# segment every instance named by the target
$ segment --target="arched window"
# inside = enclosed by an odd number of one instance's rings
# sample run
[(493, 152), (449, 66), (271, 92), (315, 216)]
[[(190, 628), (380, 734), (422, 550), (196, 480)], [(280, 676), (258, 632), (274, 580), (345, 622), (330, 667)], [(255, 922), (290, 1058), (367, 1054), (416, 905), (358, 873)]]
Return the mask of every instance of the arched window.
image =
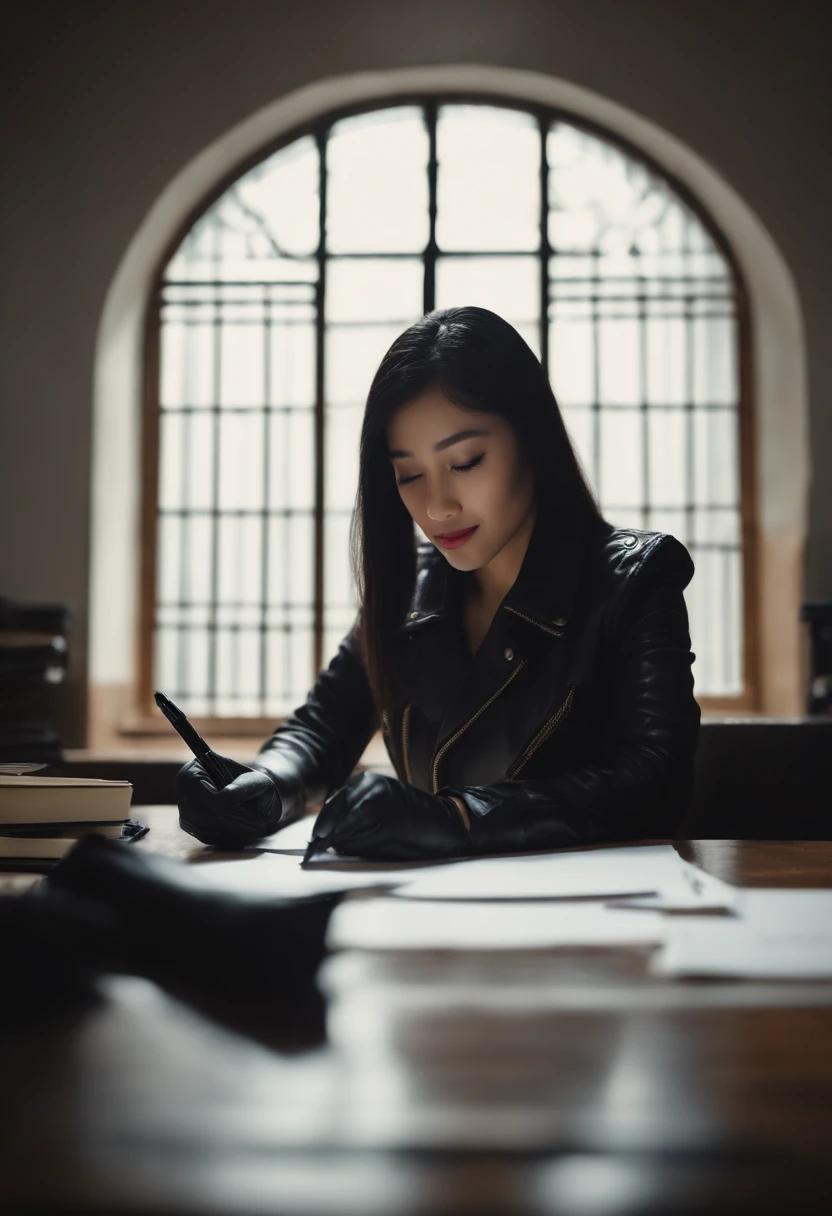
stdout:
[(517, 326), (546, 367), (574, 441), (607, 516), (613, 523), (670, 531), (690, 548), (698, 570), (688, 592), (697, 694), (701, 701), (736, 706), (753, 703), (752, 544), (745, 318), (742, 289), (727, 246), (696, 203), (634, 149), (562, 112), (483, 100), (430, 97), (329, 116), (239, 171), (194, 221), (161, 271), (149, 328), (142, 695), (162, 686), (194, 716), (277, 719), (299, 704), (353, 621), (357, 606), (346, 544), (357, 479), (358, 435), (368, 384), (384, 351), (400, 331), (433, 307), (480, 303)]

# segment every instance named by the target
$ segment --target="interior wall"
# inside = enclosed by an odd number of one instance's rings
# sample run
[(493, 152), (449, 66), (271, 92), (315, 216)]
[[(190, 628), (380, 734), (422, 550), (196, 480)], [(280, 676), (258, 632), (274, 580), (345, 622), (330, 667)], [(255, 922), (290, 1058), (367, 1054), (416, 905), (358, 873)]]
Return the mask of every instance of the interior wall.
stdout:
[(550, 73), (590, 88), (657, 122), (706, 159), (752, 206), (788, 261), (800, 295), (807, 335), (813, 477), (807, 561), (807, 594), (832, 596), (832, 482), (823, 474), (831, 437), (832, 354), (826, 340), (829, 257), (826, 229), (832, 193), (832, 173), (824, 150), (830, 139), (830, 85), (820, 33), (824, 4), (797, 2), (783, 8), (733, 0), (720, 3), (595, 0), (373, 0), (287, 4), (266, 0), (66, 0), (56, 3), (31, 0), (6, 5), (5, 67), (0, 75), (7, 140), (2, 151), (3, 287), (0, 297), (4, 357), (0, 362), (0, 518), (0, 594), (67, 601), (77, 617), (61, 724), (67, 744), (83, 742), (89, 574), (92, 379), (96, 334), (107, 290), (126, 247), (154, 201), (180, 168), (225, 130), (288, 91), (333, 74), (428, 64), (489, 63)]

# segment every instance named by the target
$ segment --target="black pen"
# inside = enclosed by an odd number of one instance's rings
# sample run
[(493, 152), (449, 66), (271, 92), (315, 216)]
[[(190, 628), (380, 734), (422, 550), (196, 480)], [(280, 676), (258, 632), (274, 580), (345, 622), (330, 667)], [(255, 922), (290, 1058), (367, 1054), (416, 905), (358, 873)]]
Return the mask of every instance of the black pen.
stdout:
[[(333, 837), (332, 833), (315, 835), (313, 830), (313, 835), (309, 841), (301, 865), (307, 864), (313, 855), (317, 852), (324, 852), (333, 845)], [(323, 811), (324, 807), (331, 801), (334, 796), (338, 794), (343, 786), (331, 791), (324, 800), (319, 810), (319, 816)]]
[(324, 852), (331, 846), (331, 837), (327, 835), (318, 836), (314, 836), (309, 840), (301, 865), (307, 864), (315, 853)]
[(320, 841), (326, 838), (313, 837), (309, 841), (302, 860), (302, 865), (307, 864), (313, 855), (320, 850), (319, 840)]
[(223, 788), (234, 779), (221, 757), (216, 754), (201, 737), (181, 710), (168, 698), (157, 690), (153, 696), (158, 707), (195, 756), (203, 765), (219, 789)]

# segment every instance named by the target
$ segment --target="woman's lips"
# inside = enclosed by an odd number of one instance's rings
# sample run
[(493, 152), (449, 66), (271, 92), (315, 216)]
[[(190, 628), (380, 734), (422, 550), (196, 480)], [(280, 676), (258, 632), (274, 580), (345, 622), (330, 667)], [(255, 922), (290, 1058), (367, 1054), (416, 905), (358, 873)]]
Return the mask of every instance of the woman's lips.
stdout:
[(445, 548), (450, 549), (455, 549), (466, 543), (477, 529), (478, 525), (462, 532), (445, 536), (438, 536), (439, 543)]

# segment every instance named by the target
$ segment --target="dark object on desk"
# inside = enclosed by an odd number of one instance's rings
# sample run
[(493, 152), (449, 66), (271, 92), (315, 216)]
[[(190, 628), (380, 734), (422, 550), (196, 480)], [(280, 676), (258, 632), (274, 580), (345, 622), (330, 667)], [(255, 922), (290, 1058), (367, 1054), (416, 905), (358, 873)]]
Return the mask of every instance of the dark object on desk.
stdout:
[(832, 601), (806, 601), (801, 606), (801, 620), (809, 625), (811, 652), (809, 682), (807, 697), (807, 712), (812, 715), (832, 712)]
[(72, 625), (72, 615), (64, 605), (25, 605), (0, 596), (0, 761), (24, 761), (59, 762), (62, 757), (61, 743), (52, 722), (55, 686), (64, 680), (68, 657), (66, 636)]
[(0, 972), (3, 978), (3, 998), (0, 1002), (0, 1027), (22, 1026), (63, 1014), (70, 1009), (87, 1007), (96, 1000), (95, 983), (102, 973), (120, 966), (118, 927), (106, 908), (93, 901), (56, 889), (47, 891), (42, 886), (24, 895), (0, 895)]
[(286, 1026), (297, 1020), (300, 1037), (310, 1034), (309, 1005), (320, 1001), (314, 979), (325, 952), (325, 935), (329, 918), (342, 894), (330, 893), (300, 898), (269, 898), (219, 893), (187, 863), (131, 849), (99, 836), (84, 837), (45, 879), (44, 886), (96, 901), (118, 927), (119, 970), (149, 978), (184, 999), (221, 1010), (227, 998), (238, 1017), (268, 1007), (272, 1018)]

